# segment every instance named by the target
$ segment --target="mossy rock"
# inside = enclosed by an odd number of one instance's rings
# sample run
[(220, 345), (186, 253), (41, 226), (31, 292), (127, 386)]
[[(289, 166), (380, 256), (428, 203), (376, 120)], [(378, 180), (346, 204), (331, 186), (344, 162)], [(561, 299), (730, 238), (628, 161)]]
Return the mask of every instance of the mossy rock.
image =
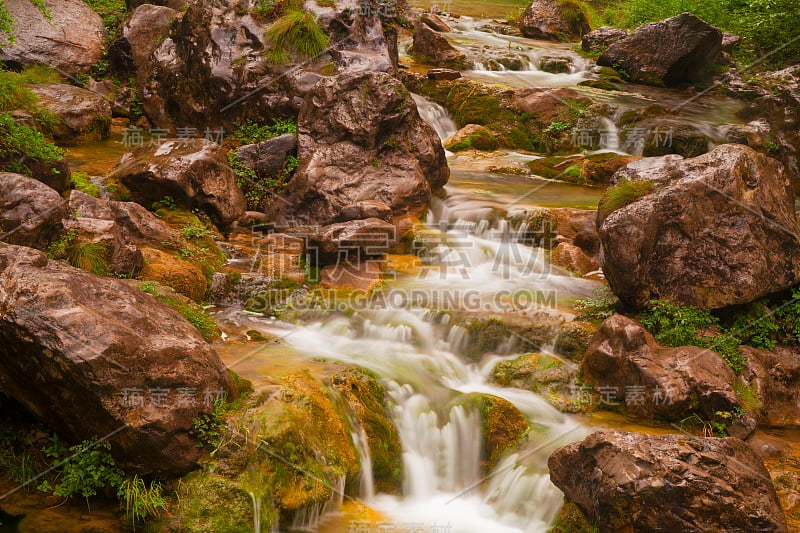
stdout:
[(352, 368), (333, 374), (330, 379), (332, 388), (341, 394), (366, 432), (372, 462), (373, 474), (378, 489), (382, 492), (399, 494), (402, 484), (402, 450), (398, 432), (389, 418), (385, 405), (385, 389), (379, 381), (365, 371)]
[(560, 325), (560, 321), (552, 320), (516, 320), (497, 317), (471, 319), (461, 326), (467, 330), (469, 337), (469, 344), (465, 355), (469, 360), (478, 361), (488, 353), (496, 353), (503, 350), (509, 341), (525, 350), (537, 350), (553, 341)]
[(578, 321), (572, 321), (564, 324), (560, 329), (556, 339), (554, 349), (555, 353), (575, 362), (581, 362), (597, 328), (596, 326), (588, 322)]
[(492, 371), (492, 381), (501, 386), (517, 388), (530, 391), (541, 396), (557, 409), (563, 412), (574, 413), (585, 411), (588, 406), (574, 402), (573, 385), (579, 371), (577, 365), (566, 362), (558, 357), (550, 354), (536, 353), (530, 353), (513, 360), (502, 361), (496, 365)]
[[(253, 505), (250, 497), (236, 481), (208, 471), (196, 471), (179, 480), (176, 490), (176, 504), (171, 510), (172, 519), (180, 525), (174, 529), (168, 526), (167, 531), (171, 530), (192, 533), (215, 533), (219, 532), (242, 533), (253, 533)], [(262, 533), (272, 531), (271, 520), (262, 518)]]
[(140, 274), (139, 279), (147, 281), (153, 281), (172, 288), (177, 292), (195, 301), (203, 300), (208, 288), (208, 280), (199, 266), (181, 258), (175, 254), (152, 248), (143, 247), (141, 249), (145, 259), (145, 265)]
[(490, 151), (495, 150), (499, 147), (498, 143), (493, 132), (482, 126), (470, 124), (460, 130), (445, 142), (445, 148), (453, 152), (472, 150)]
[(547, 533), (598, 533), (599, 529), (590, 522), (579, 508), (573, 503), (566, 500), (558, 515), (554, 524)]
[(619, 118), (618, 123), (619, 127), (633, 126), (640, 122), (653, 118), (666, 117), (674, 117), (679, 115), (680, 113), (672, 110), (667, 107), (660, 104), (651, 104), (646, 107), (627, 111)]
[(613, 82), (608, 80), (601, 79), (599, 80), (586, 80), (578, 83), (578, 86), (585, 87), (607, 91), (622, 91), (622, 88), (617, 84)]
[[(179, 293), (172, 288), (153, 281), (132, 281), (131, 284), (153, 296), (157, 299), (165, 303), (180, 314), (198, 330), (208, 343), (221, 338), (221, 331), (212, 316), (202, 307), (193, 300)], [(243, 392), (245, 392), (247, 380), (242, 380)], [(249, 384), (249, 390), (252, 391), (252, 384)]]

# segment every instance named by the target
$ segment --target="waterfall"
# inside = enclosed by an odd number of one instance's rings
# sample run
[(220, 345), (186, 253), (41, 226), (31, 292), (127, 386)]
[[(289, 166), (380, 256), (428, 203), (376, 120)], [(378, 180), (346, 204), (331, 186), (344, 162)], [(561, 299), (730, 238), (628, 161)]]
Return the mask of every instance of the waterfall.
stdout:
[(351, 433), (352, 438), (360, 457), (360, 470), (359, 491), (360, 499), (369, 500), (374, 497), (374, 481), (373, 477), (371, 455), (366, 432), (355, 417), (351, 417), (354, 429)]
[(261, 514), (262, 502), (261, 498), (251, 491), (250, 494), (253, 504), (253, 511), (254, 533), (261, 533)]
[(599, 120), (602, 128), (600, 138), (600, 149), (618, 152), (620, 151), (620, 140), (619, 131), (615, 123), (607, 117), (600, 117)]
[(458, 128), (448, 111), (444, 107), (416, 94), (411, 94), (417, 106), (421, 118), (430, 124), (435, 130), (440, 139), (444, 141), (457, 132)]
[(326, 502), (318, 502), (306, 507), (299, 509), (294, 515), (290, 530), (295, 531), (311, 532), (315, 531), (322, 517), (339, 509), (343, 501), (346, 478), (342, 475), (335, 478), (331, 483), (332, 495)]

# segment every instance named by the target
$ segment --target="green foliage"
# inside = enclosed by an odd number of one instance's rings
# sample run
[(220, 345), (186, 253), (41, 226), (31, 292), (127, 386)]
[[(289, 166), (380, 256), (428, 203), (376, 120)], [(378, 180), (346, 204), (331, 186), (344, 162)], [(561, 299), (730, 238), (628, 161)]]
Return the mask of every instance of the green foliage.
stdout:
[(654, 190), (655, 186), (653, 182), (645, 180), (641, 181), (633, 181), (625, 180), (607, 190), (601, 199), (599, 209), (608, 214), (628, 205), (649, 194)]
[(166, 502), (162, 494), (162, 488), (159, 482), (151, 482), (149, 486), (136, 474), (134, 477), (123, 480), (119, 485), (117, 492), (117, 496), (120, 501), (120, 508), (124, 511), (126, 517), (135, 527), (137, 523), (145, 520), (150, 517), (160, 514), (166, 507)]
[(552, 121), (543, 131), (544, 134), (551, 136), (557, 136), (564, 132), (569, 130), (571, 126), (570, 123), (562, 121)]
[(296, 157), (290, 156), (285, 163), (281, 172), (276, 176), (271, 175), (261, 176), (253, 169), (246, 166), (241, 163), (237, 150), (233, 149), (228, 152), (228, 163), (236, 175), (237, 184), (242, 190), (246, 198), (249, 210), (261, 211), (269, 205), (272, 197), (284, 188), (289, 177), (296, 169), (299, 163)]
[(67, 250), (67, 261), (74, 266), (93, 273), (97, 275), (108, 275), (110, 270), (106, 258), (107, 250), (105, 244), (100, 242), (84, 242), (82, 243), (73, 243)]
[(682, 307), (667, 301), (656, 300), (652, 302), (650, 309), (641, 316), (640, 321), (653, 335), (659, 344), (674, 347), (690, 345), (700, 346), (705, 342), (700, 339), (699, 331), (707, 329), (716, 324), (717, 320), (710, 312), (693, 306)]
[[(51, 459), (53, 466), (62, 469), (53, 482), (52, 490), (54, 495), (66, 498), (70, 498), (79, 494), (85, 498), (88, 506), (90, 498), (94, 496), (107, 487), (118, 488), (123, 480), (123, 473), (118, 469), (114, 460), (109, 453), (110, 444), (106, 441), (95, 444), (88, 440), (68, 448), (54, 435), (51, 439), (52, 444), (43, 451)], [(49, 491), (51, 487), (51, 482), (46, 480), (38, 487), (44, 491)]]
[(28, 88), (28, 84), (51, 83), (58, 83), (62, 80), (56, 71), (40, 65), (33, 65), (26, 68), (20, 73), (0, 69), (0, 112), (9, 111), (20, 109), (29, 113), (35, 120), (40, 130), (46, 133), (53, 131), (60, 122), (60, 117), (55, 113), (42, 109), (37, 105), (38, 99), (35, 93)]
[(109, 37), (109, 39), (113, 38), (120, 24), (126, 16), (126, 5), (124, 0), (84, 0), (90, 8), (96, 12), (102, 18), (104, 26)]
[(257, 0), (250, 13), (252, 17), (261, 22), (272, 22), (286, 14), (287, 10), (300, 10), (304, 7), (302, 0)]
[(764, 68), (779, 68), (795, 63), (800, 55), (800, 42), (797, 38), (796, 22), (800, 16), (800, 3), (795, 0), (659, 0), (622, 0), (617, 7), (608, 9), (605, 18), (613, 25), (634, 28), (644, 23), (660, 20), (688, 11), (725, 31), (736, 33), (743, 37), (743, 48), (737, 55), (746, 62), (769, 55), (763, 62)]
[(252, 144), (261, 142), (286, 134), (297, 135), (297, 124), (292, 118), (273, 118), (270, 125), (257, 123), (249, 120), (242, 123), (236, 124), (236, 128), (232, 136), (238, 140), (241, 144)]
[(171, 196), (165, 196), (160, 200), (153, 203), (151, 207), (158, 212), (159, 209), (174, 210), (177, 208), (176, 204), (174, 200)]
[(196, 446), (201, 448), (207, 446), (215, 450), (221, 446), (225, 434), (227, 410), (224, 400), (216, 400), (213, 409), (210, 413), (203, 413), (197, 418), (193, 419), (192, 424), (193, 428), (191, 432), (199, 441)]
[(606, 286), (602, 286), (594, 289), (595, 296), (591, 298), (587, 298), (577, 299), (574, 306), (578, 320), (597, 320), (601, 321), (613, 316), (616, 312), (616, 308), (618, 300), (611, 290)]
[(181, 231), (185, 239), (203, 239), (211, 236), (212, 233), (208, 226), (197, 221), (187, 225), (182, 228)]
[(25, 156), (45, 164), (54, 164), (64, 156), (65, 152), (54, 144), (40, 132), (33, 128), (17, 122), (7, 113), (0, 113), (0, 170), (24, 173), (30, 175), (30, 170), (17, 162), (20, 157)]
[(755, 303), (746, 306), (744, 310), (738, 313), (732, 321), (728, 329), (737, 333), (743, 343), (758, 349), (770, 351), (775, 347), (781, 330), (771, 310), (764, 304)]
[(757, 413), (761, 408), (761, 401), (757, 392), (753, 386), (736, 382), (732, 386), (744, 411), (751, 413)]
[(77, 236), (76, 230), (69, 230), (69, 231), (62, 233), (57, 240), (53, 241), (48, 248), (47, 253), (48, 258), (53, 259), (65, 259), (69, 248)]
[(266, 30), (265, 36), (268, 46), (267, 55), (271, 62), (278, 64), (288, 62), (291, 53), (302, 57), (314, 57), (320, 54), (329, 44), (329, 38), (320, 27), (314, 14), (310, 12), (294, 9), (290, 10)]
[(101, 194), (100, 188), (95, 184), (91, 182), (87, 173), (83, 172), (76, 172), (71, 173), (71, 181), (74, 188), (96, 198), (100, 198)]

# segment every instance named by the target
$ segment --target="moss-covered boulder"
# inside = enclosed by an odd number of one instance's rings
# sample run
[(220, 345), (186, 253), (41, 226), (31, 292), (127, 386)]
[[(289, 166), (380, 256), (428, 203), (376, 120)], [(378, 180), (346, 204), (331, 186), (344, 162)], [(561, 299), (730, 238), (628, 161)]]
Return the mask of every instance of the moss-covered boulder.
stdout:
[(498, 385), (531, 391), (543, 397), (552, 405), (561, 411), (573, 413), (584, 411), (589, 406), (580, 403), (574, 394), (574, 385), (578, 370), (578, 366), (551, 354), (535, 353), (530, 353), (513, 360), (502, 361), (496, 365), (492, 372), (492, 381)]
[(491, 472), (505, 453), (521, 442), (528, 434), (531, 428), (530, 424), (521, 412), (513, 404), (506, 400), (493, 395), (480, 395), (478, 402), (484, 431), (485, 457), (483, 468), (485, 472)]
[(610, 152), (598, 154), (563, 157), (547, 157), (530, 161), (526, 163), (532, 174), (546, 178), (573, 183), (589, 185), (607, 185), (616, 171), (631, 162), (640, 158), (633, 156), (625, 156)]
[(444, 145), (447, 150), (454, 152), (469, 150), (478, 150), (489, 151), (498, 149), (498, 143), (492, 131), (485, 127), (474, 124), (469, 124), (457, 132), (445, 141)]

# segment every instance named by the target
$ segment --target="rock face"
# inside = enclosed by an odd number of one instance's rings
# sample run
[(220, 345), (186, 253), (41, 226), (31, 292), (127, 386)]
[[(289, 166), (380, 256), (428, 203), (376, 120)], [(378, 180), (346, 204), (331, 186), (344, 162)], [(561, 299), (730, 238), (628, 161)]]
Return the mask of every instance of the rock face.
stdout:
[(658, 418), (669, 421), (681, 420), (696, 411), (705, 420), (714, 420), (716, 412), (732, 412), (741, 405), (731, 385), (736, 376), (720, 355), (710, 350), (693, 346), (666, 348), (659, 346), (652, 337), (638, 322), (620, 315), (606, 319), (595, 335), (585, 355), (581, 369), (585, 382), (594, 384), (594, 390), (601, 395), (601, 401), (609, 405), (624, 404), (627, 413), (646, 419)]
[(659, 22), (643, 25), (629, 36), (612, 44), (598, 59), (598, 65), (612, 67), (627, 74), (632, 82), (656, 85), (669, 85), (705, 79), (710, 74), (709, 69), (720, 54), (722, 43), (722, 32), (690, 13), (685, 13)]
[(169, 195), (178, 205), (191, 209), (197, 208), (205, 212), (219, 228), (224, 229), (241, 217), (247, 209), (243, 193), (236, 183), (235, 175), (228, 165), (225, 150), (218, 144), (206, 141), (195, 141), (170, 140), (159, 146), (143, 146), (125, 154), (121, 159), (112, 176), (128, 188), (136, 201), (147, 207)]
[(271, 217), (274, 222), (323, 226), (333, 222), (345, 207), (366, 200), (376, 200), (388, 205), (396, 218), (420, 214), (426, 207), (432, 190), (442, 187), (450, 176), (441, 142), (433, 128), (421, 119), (411, 95), (401, 82), (384, 73), (366, 74), (346, 74), (320, 81), (307, 97), (298, 120), (298, 154), (300, 166), (288, 184), (281, 200), (275, 202)]
[(722, 145), (707, 154), (693, 159), (685, 159), (676, 155), (645, 159), (628, 164), (615, 175), (614, 180), (651, 181), (655, 187), (653, 192), (608, 214), (601, 201), (597, 224), (603, 251), (603, 270), (613, 291), (626, 304), (639, 308), (652, 299), (666, 299), (682, 305), (695, 305), (710, 309), (751, 302), (761, 297), (797, 284), (800, 274), (800, 229), (794, 208), (794, 200), (789, 181), (780, 163), (742, 145)]
[(603, 430), (591, 434), (583, 441), (560, 448), (549, 459), (550, 479), (603, 531), (737, 531), (746, 532), (787, 531), (786, 521), (770, 477), (762, 462), (743, 441), (735, 438), (703, 438), (680, 435), (655, 436), (611, 430)]
[(61, 220), (66, 216), (66, 204), (57, 192), (39, 181), (19, 174), (9, 173), (0, 173), (0, 240), (7, 243), (45, 249), (62, 228)]
[(523, 36), (535, 39), (562, 41), (572, 41), (580, 39), (582, 35), (589, 33), (590, 29), (586, 16), (577, 2), (554, 0), (533, 0), (520, 19), (520, 30)]
[[(99, 277), (56, 261), (49, 261), (43, 253), (18, 246), (0, 245), (0, 367), (6, 392), (57, 431), (75, 441), (107, 436), (121, 464), (136, 469), (143, 475), (179, 475), (193, 468), (201, 453), (190, 433), (193, 419), (213, 408), (204, 402), (205, 394), (233, 394), (230, 376), (215, 352), (189, 323), (160, 301), (120, 280)], [(181, 395), (181, 391), (193, 391), (195, 395)]]
[(61, 70), (72, 76), (88, 71), (102, 56), (105, 40), (105, 32), (102, 20), (86, 3), (80, 0), (50, 0), (45, 3), (51, 14), (49, 19), (29, 0), (7, 0), (5, 4), (11, 17), (15, 20), (14, 31), (16, 42), (12, 44), (0, 40), (0, 61), (18, 65), (25, 65), (39, 63)]
[(415, 28), (414, 33), (412, 51), (413, 56), (418, 60), (436, 66), (459, 70), (467, 68), (467, 60), (466, 55), (458, 50), (443, 36), (424, 24), (418, 24)]
[(770, 351), (764, 351), (744, 346), (742, 352), (749, 362), (741, 377), (751, 386), (753, 408), (760, 424), (771, 427), (794, 427), (800, 425), (800, 359), (796, 350), (785, 347), (777, 347)]
[(169, 26), (177, 15), (176, 11), (170, 7), (147, 4), (137, 7), (118, 33), (117, 38), (110, 44), (108, 55), (110, 65), (114, 71), (129, 76), (134, 73), (144, 64), (159, 45), (164, 36), (168, 34)]
[(101, 96), (91, 91), (82, 88), (64, 84), (38, 84), (29, 87), (37, 96), (41, 107), (58, 115), (61, 121), (53, 132), (55, 139), (67, 143), (73, 143), (99, 140), (108, 136), (112, 115), (111, 104)]
[(297, 148), (297, 138), (292, 134), (285, 134), (278, 137), (259, 143), (241, 146), (238, 150), (239, 161), (242, 165), (252, 169), (260, 176), (274, 176), (282, 170), (286, 161), (289, 156), (294, 154)]
[(583, 51), (589, 52), (602, 51), (612, 44), (628, 36), (628, 31), (607, 26), (602, 26), (582, 36), (581, 47)]

